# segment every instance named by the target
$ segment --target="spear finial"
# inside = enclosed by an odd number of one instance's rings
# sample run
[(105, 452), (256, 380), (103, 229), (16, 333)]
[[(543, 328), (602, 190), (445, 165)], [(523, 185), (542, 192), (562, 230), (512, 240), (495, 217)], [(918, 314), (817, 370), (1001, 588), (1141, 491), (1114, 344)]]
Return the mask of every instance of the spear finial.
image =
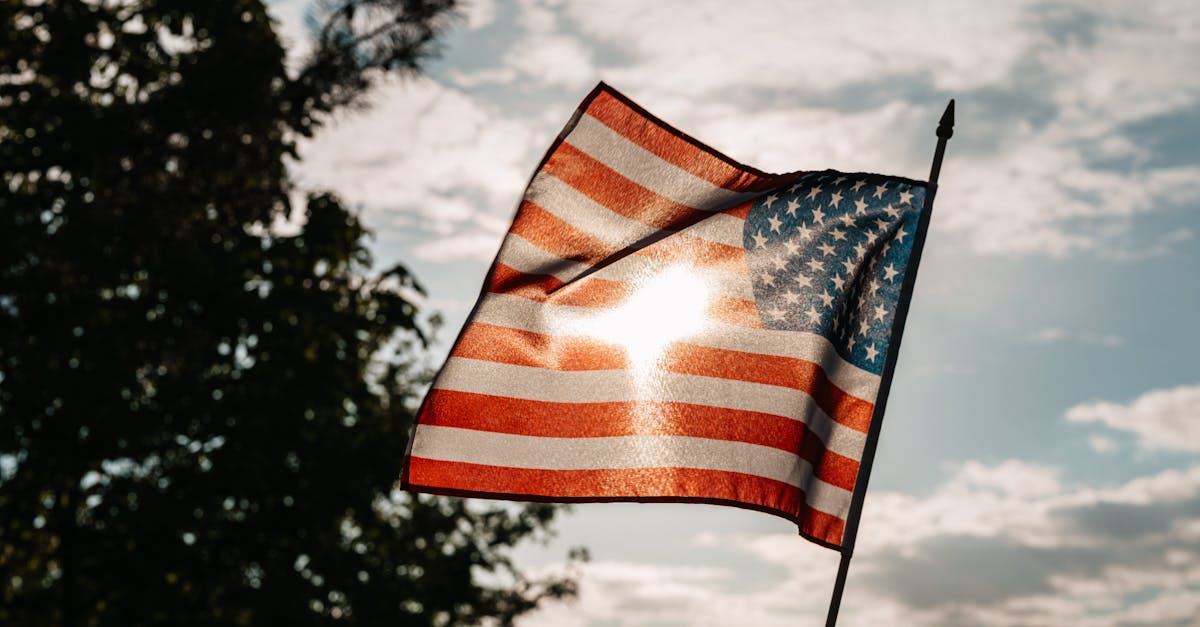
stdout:
[(938, 139), (928, 181), (931, 193), (936, 188), (947, 140), (953, 136), (953, 129), (955, 121), (955, 100), (951, 98), (939, 122), (936, 132)]
[(953, 135), (953, 129), (955, 122), (955, 100), (951, 98), (939, 122), (936, 134), (938, 138), (950, 139)]

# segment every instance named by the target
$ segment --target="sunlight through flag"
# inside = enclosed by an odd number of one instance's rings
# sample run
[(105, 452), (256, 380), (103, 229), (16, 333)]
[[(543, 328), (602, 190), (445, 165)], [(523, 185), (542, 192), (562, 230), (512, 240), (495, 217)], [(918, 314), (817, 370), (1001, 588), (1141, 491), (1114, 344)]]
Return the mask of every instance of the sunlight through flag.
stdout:
[(841, 547), (892, 345), (915, 274), (910, 265), (921, 244), (926, 183), (892, 176), (830, 171), (767, 174), (737, 163), (658, 120), (603, 83), (584, 102), (537, 168), (485, 282), (483, 293), (420, 410), (402, 481), (412, 491), (477, 497), (557, 501), (713, 502), (765, 511), (795, 521), (802, 535), (829, 548)]

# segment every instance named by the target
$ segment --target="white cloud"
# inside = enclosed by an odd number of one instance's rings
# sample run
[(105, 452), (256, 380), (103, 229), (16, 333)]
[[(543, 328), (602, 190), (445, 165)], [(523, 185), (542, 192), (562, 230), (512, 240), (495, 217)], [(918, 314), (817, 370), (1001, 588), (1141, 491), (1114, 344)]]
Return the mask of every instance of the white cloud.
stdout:
[[(386, 230), (392, 228), (417, 229), (429, 236), (429, 243), (416, 252), (423, 258), (445, 261), (462, 258), (490, 259), (508, 223), (543, 141), (549, 142), (549, 133), (537, 131), (542, 124), (505, 116), (462, 92), (428, 79), (386, 83), (373, 96), (370, 110), (342, 114), (312, 140), (300, 145), (301, 160), (295, 167), (298, 184), (305, 189), (332, 189), (353, 205), (366, 208), (368, 225)], [(478, 248), (486, 242), (493, 248), (485, 253)]]
[(471, 30), (477, 30), (493, 23), (496, 18), (496, 7), (495, 0), (467, 0), (464, 13), (467, 27)]
[(1099, 423), (1116, 430), (1131, 432), (1138, 437), (1139, 446), (1147, 450), (1167, 450), (1200, 452), (1200, 385), (1191, 385), (1147, 392), (1127, 405), (1108, 402), (1095, 402), (1078, 405), (1069, 409), (1065, 415), (1068, 421), (1085, 423)]
[(500, 244), (502, 233), (469, 232), (450, 235), (417, 245), (413, 251), (414, 256), (425, 261), (434, 262), (442, 262), (463, 259), (472, 259), (483, 262), (489, 262), (493, 259)]
[[(767, 170), (834, 167), (924, 175), (931, 142), (928, 131), (938, 112), (900, 104), (913, 98), (898, 85), (911, 89), (924, 84), (960, 94), (960, 136), (993, 136), (994, 147), (964, 151), (952, 141), (933, 228), (948, 231), (975, 253), (1004, 255), (1047, 254), (1061, 256), (1087, 251), (1124, 258), (1169, 252), (1169, 242), (1126, 243), (1132, 215), (1200, 199), (1200, 167), (1143, 166), (1150, 152), (1125, 136), (1124, 124), (1196, 105), (1200, 76), (1188, 69), (1200, 52), (1196, 13), (1185, 3), (1160, 3), (1150, 10), (1125, 3), (1084, 3), (1052, 6), (1036, 3), (992, 3), (985, 8), (938, 2), (919, 11), (892, 3), (830, 7), (749, 3), (732, 12), (715, 0), (708, 2), (611, 3), (571, 2), (565, 6), (574, 26), (586, 36), (621, 50), (624, 56), (602, 68), (609, 80), (674, 124), (752, 164)], [(859, 86), (872, 98), (838, 98), (835, 108), (811, 110), (804, 104), (843, 88)], [(986, 109), (987, 100), (1007, 91), (1018, 100), (998, 117)], [(872, 133), (846, 132), (856, 118), (885, 120), (891, 124), (864, 128)], [(1097, 159), (1132, 159), (1137, 172), (1097, 166)], [(540, 27), (549, 32), (554, 19), (545, 6), (536, 4)], [(1032, 123), (1046, 98), (1054, 106), (1046, 120)], [(1065, 13), (1057, 27), (1048, 23), (1052, 10)], [(837, 113), (848, 101), (855, 113)], [(1022, 98), (1032, 110), (1020, 112)], [(992, 90), (974, 98), (976, 89)]]
[[(963, 625), (1079, 625), (1101, 627), (1129, 624), (1188, 624), (1200, 602), (1200, 465), (1183, 471), (1168, 471), (1109, 487), (1076, 487), (1063, 483), (1056, 468), (1014, 460), (993, 464), (969, 462), (955, 466), (944, 484), (925, 498), (886, 492), (871, 493), (839, 623), (847, 626), (887, 624), (940, 627)], [(521, 622), (526, 627), (546, 625), (774, 625), (821, 624), (839, 556), (790, 534), (701, 533), (693, 541), (692, 566), (608, 561), (596, 562), (583, 569), (581, 599), (574, 605), (550, 607)], [(754, 561), (722, 559), (732, 552)]]
[(1030, 42), (1029, 30), (1020, 26), (1022, 3), (993, 3), (980, 7), (945, 0), (918, 10), (894, 3), (879, 2), (866, 6), (827, 6), (792, 3), (745, 2), (734, 9), (719, 0), (644, 3), (633, 1), (596, 3), (580, 0), (568, 3), (566, 11), (584, 34), (629, 53), (634, 61), (608, 69), (615, 82), (640, 89), (647, 88), (694, 97), (725, 96), (729, 90), (760, 88), (777, 89), (784, 86), (799, 96), (824, 93), (851, 84), (898, 76), (928, 80), (945, 89), (968, 89), (991, 84), (1007, 76)]
[[(1189, 68), (1200, 52), (1197, 13), (1185, 2), (1162, 2), (1149, 7), (1115, 2), (1046, 5), (1034, 2), (993, 3), (984, 8), (946, 1), (916, 9), (889, 3), (831, 7), (751, 2), (734, 11), (716, 0), (647, 3), (520, 0), (515, 11), (517, 30), (491, 53), (496, 65), (474, 69), (445, 68), (447, 78), (463, 90), (486, 85), (510, 95), (526, 95), (531, 85), (566, 89), (574, 95), (539, 99), (545, 107), (521, 122), (451, 89), (426, 81), (412, 92), (443, 93), (434, 111), (393, 105), (395, 87), (381, 96), (389, 113), (366, 117), (394, 151), (374, 151), (381, 166), (406, 178), (420, 177), (443, 196), (472, 197), (478, 190), (515, 200), (540, 147), (527, 144), (531, 129), (565, 119), (581, 90), (601, 76), (681, 129), (747, 163), (772, 172), (830, 167), (925, 176), (941, 96), (926, 102), (919, 97), (935, 90), (959, 95), (959, 139), (951, 142), (932, 228), (948, 236), (941, 240), (986, 255), (1073, 255), (1084, 251), (1125, 259), (1172, 252), (1180, 229), (1150, 241), (1131, 241), (1129, 234), (1138, 214), (1200, 201), (1200, 168), (1194, 164), (1148, 165), (1153, 150), (1130, 137), (1126, 124), (1197, 105), (1200, 77)], [(427, 205), (425, 197), (342, 156), (342, 181), (354, 178), (349, 190), (369, 206), (392, 205), (402, 196), (413, 206)], [(431, 129), (415, 160), (395, 155), (394, 128), (407, 125)], [(468, 6), (467, 29), (495, 23), (497, 8), (488, 0)], [(272, 7), (284, 18), (284, 32), (298, 33), (296, 2)], [(453, 131), (480, 132), (482, 120), (510, 123), (471, 142)], [(429, 178), (433, 174), (467, 172), (465, 177)], [(338, 168), (329, 162), (307, 170)]]
[(1045, 327), (1030, 335), (1030, 341), (1039, 344), (1054, 344), (1067, 342), (1108, 347), (1117, 347), (1124, 344), (1124, 339), (1116, 334), (1108, 333), (1098, 333), (1087, 331), (1072, 331), (1059, 327)]
[(590, 49), (574, 38), (550, 34), (529, 34), (518, 41), (505, 56), (506, 68), (514, 70), (521, 80), (571, 88), (579, 88), (596, 82)]
[(1097, 453), (1106, 454), (1112, 453), (1118, 450), (1121, 445), (1115, 440), (1108, 437), (1096, 434), (1089, 435), (1087, 441), (1090, 448)]

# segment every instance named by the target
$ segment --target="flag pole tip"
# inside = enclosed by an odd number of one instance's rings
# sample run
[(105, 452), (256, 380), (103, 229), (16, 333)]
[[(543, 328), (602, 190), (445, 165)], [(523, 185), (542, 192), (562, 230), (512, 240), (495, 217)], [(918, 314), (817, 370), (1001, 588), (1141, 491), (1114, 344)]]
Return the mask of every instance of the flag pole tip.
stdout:
[(937, 130), (937, 137), (945, 139), (949, 139), (953, 134), (953, 128), (955, 124), (955, 100), (951, 98), (940, 120)]

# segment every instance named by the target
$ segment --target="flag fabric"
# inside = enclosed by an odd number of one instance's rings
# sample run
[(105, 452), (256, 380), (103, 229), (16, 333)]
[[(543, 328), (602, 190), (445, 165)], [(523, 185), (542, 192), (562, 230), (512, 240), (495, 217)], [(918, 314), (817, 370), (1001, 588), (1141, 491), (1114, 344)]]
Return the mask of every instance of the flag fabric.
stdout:
[(913, 278), (908, 270), (927, 184), (899, 177), (830, 171), (768, 174), (735, 162), (657, 119), (603, 83), (586, 99), (538, 166), (486, 279), (482, 294), (423, 403), (410, 444), (402, 484), (408, 490), (451, 495), (545, 501), (705, 502), (762, 510), (795, 521), (803, 536), (829, 547), (840, 548), (900, 303)]

